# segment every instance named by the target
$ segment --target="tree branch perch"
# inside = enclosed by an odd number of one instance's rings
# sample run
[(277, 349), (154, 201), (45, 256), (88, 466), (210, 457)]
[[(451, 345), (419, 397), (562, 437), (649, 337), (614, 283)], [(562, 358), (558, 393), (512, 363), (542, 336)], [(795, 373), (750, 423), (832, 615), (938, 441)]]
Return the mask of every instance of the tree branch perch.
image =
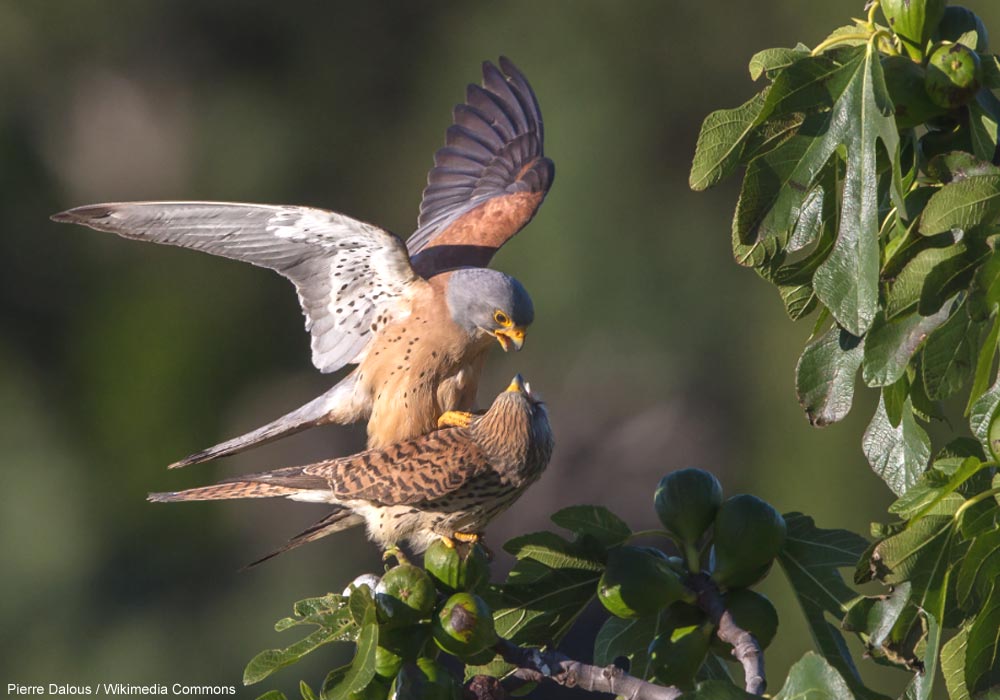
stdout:
[[(551, 681), (566, 687), (576, 687), (592, 692), (611, 693), (629, 700), (677, 700), (682, 692), (674, 686), (660, 686), (629, 675), (616, 666), (599, 667), (576, 661), (557, 651), (545, 651), (533, 648), (522, 648), (506, 640), (502, 640), (493, 648), (506, 661), (518, 667), (513, 676), (527, 682)], [(485, 694), (483, 684), (477, 684), (475, 677), (468, 686), (475, 687), (474, 694), (468, 696), (484, 700), (499, 700), (505, 696), (490, 689), (490, 694)]]
[(709, 617), (717, 629), (716, 634), (724, 642), (732, 647), (732, 654), (742, 666), (744, 670), (746, 692), (755, 695), (762, 695), (766, 688), (766, 681), (763, 652), (756, 638), (749, 632), (739, 627), (735, 622), (730, 612), (725, 608), (722, 596), (715, 582), (705, 573), (689, 575), (686, 584), (698, 595), (697, 604)]

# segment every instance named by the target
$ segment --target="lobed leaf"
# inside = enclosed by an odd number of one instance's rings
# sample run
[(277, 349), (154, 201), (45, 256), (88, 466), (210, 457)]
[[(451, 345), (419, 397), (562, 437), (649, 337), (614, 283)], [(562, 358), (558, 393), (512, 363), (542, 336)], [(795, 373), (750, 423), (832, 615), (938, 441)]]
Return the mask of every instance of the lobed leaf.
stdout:
[(908, 520), (918, 519), (931, 510), (946, 497), (954, 492), (976, 474), (989, 465), (973, 455), (961, 461), (957, 469), (949, 474), (938, 468), (940, 461), (935, 463), (934, 467), (923, 474), (917, 483), (889, 507), (889, 512)]
[(553, 532), (541, 531), (516, 537), (504, 544), (504, 549), (520, 560), (526, 559), (535, 561), (550, 569), (582, 570), (596, 572), (603, 572), (604, 564), (583, 550), (578, 544), (568, 541)]
[(967, 685), (975, 698), (981, 693), (986, 693), (1000, 685), (1000, 586), (993, 585), (992, 593), (978, 612), (968, 631), (965, 664), (965, 677)]
[(630, 675), (649, 680), (651, 672), (647, 650), (652, 640), (659, 634), (661, 621), (660, 614), (632, 619), (623, 619), (612, 616), (607, 619), (598, 632), (594, 642), (593, 663), (600, 666), (608, 666), (621, 656), (630, 660)]
[(857, 336), (864, 334), (872, 325), (878, 308), (879, 249), (878, 240), (879, 222), (877, 192), (878, 177), (876, 160), (877, 142), (881, 140), (891, 159), (891, 190), (899, 208), (904, 211), (899, 164), (899, 140), (877, 50), (868, 42), (855, 59), (844, 65), (838, 73), (830, 78), (832, 93), (838, 83), (843, 87), (832, 109), (829, 129), (822, 139), (832, 138), (847, 148), (847, 164), (842, 194), (841, 217), (837, 240), (830, 255), (816, 271), (813, 284), (819, 299), (846, 330)]
[(866, 337), (862, 374), (863, 379), (868, 386), (885, 386), (895, 383), (903, 376), (912, 357), (932, 332), (947, 320), (950, 310), (946, 306), (930, 317), (913, 313), (888, 321), (878, 317)]
[(920, 232), (924, 235), (932, 235), (956, 229), (967, 230), (977, 226), (993, 224), (1000, 218), (1000, 173), (990, 175), (979, 175), (948, 183), (930, 198), (920, 220)]
[[(928, 284), (927, 280), (932, 271), (956, 257), (961, 256), (964, 251), (964, 246), (955, 244), (945, 247), (936, 247), (920, 250), (902, 269), (891, 282), (886, 293), (885, 310), (885, 317), (890, 320), (906, 312), (913, 311), (921, 300), (923, 291)], [(940, 303), (932, 312), (942, 308)]]
[(696, 191), (701, 191), (713, 186), (730, 175), (740, 162), (747, 137), (758, 123), (757, 118), (764, 106), (767, 92), (761, 92), (739, 107), (712, 112), (703, 122), (696, 145), (689, 178), (689, 186)]
[(971, 700), (965, 680), (965, 663), (967, 646), (968, 628), (964, 626), (941, 648), (940, 661), (942, 674), (950, 700)]
[(513, 585), (508, 583), (487, 593), (485, 597), (493, 610), (496, 629), (499, 636), (522, 645), (540, 645), (559, 641), (569, 630), (573, 623), (586, 606), (595, 598), (600, 572), (577, 569), (560, 569), (553, 570), (529, 583)]
[(842, 420), (849, 413), (853, 400), (855, 379), (864, 354), (864, 341), (835, 326), (826, 333), (807, 345), (796, 366), (796, 389), (799, 400), (812, 426), (825, 426)]
[(893, 649), (887, 644), (895, 627), (909, 602), (911, 587), (909, 583), (903, 583), (893, 589), (888, 595), (859, 597), (849, 608), (842, 623), (842, 629), (860, 634), (864, 640), (868, 652), (893, 655)]
[(775, 700), (800, 700), (804, 698), (811, 700), (852, 700), (855, 696), (839, 672), (823, 658), (809, 651), (792, 667), (780, 692), (775, 696)]
[(868, 545), (864, 538), (845, 530), (832, 530), (817, 528), (811, 517), (793, 512), (784, 515), (787, 528), (786, 540), (778, 560), (800, 604), (817, 647), (837, 670), (847, 678), (854, 692), (863, 697), (875, 696), (863, 684), (839, 629), (824, 617), (827, 612), (838, 620), (843, 616), (850, 602), (856, 598), (856, 592), (846, 585), (837, 568), (854, 566)]
[(620, 518), (605, 507), (593, 505), (578, 505), (561, 509), (551, 516), (552, 521), (557, 525), (578, 534), (590, 535), (606, 546), (612, 546), (623, 543), (632, 533), (631, 528)]
[(973, 541), (971, 546), (963, 558), (958, 571), (956, 586), (957, 601), (964, 609), (974, 611), (975, 602), (974, 595), (981, 601), (986, 599), (1000, 575), (1000, 530), (993, 530), (979, 534)]
[(911, 400), (907, 399), (903, 404), (901, 420), (897, 426), (893, 426), (887, 414), (884, 394), (880, 399), (877, 409), (863, 436), (862, 447), (870, 466), (897, 496), (901, 496), (916, 483), (926, 469), (930, 456), (930, 440), (927, 434), (917, 423), (913, 411)]
[(970, 318), (965, 304), (961, 302), (945, 322), (930, 334), (923, 348), (921, 366), (923, 374), (923, 382), (930, 399), (944, 399), (958, 392), (971, 379), (978, 351), (981, 326)]
[(766, 49), (754, 54), (749, 63), (748, 69), (752, 80), (756, 81), (763, 74), (770, 74), (788, 67), (800, 60), (809, 56), (810, 52), (808, 48), (801, 44), (793, 48), (778, 48)]
[(352, 693), (360, 692), (371, 682), (375, 675), (375, 661), (379, 632), (375, 606), (369, 594), (366, 598), (372, 603), (366, 608), (361, 621), (354, 657), (349, 667), (329, 675), (323, 685), (320, 696), (321, 700), (348, 700)]

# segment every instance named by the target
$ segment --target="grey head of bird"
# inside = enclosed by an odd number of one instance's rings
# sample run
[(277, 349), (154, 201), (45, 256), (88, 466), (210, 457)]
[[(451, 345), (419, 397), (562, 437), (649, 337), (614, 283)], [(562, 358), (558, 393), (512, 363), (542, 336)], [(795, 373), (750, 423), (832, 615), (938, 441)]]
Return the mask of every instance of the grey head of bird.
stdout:
[(522, 349), (526, 329), (534, 319), (534, 310), (531, 298), (521, 283), (507, 274), (491, 269), (470, 267), (453, 270), (447, 283), (446, 298), (452, 319), (471, 335), (482, 338), (492, 337), (499, 343), (505, 352)]
[(521, 472), (539, 472), (547, 465), (554, 446), (554, 440), (545, 404), (531, 392), (529, 384), (518, 373), (506, 389), (498, 395), (486, 413), (476, 419), (470, 429), (475, 441), (491, 459), (495, 466)]

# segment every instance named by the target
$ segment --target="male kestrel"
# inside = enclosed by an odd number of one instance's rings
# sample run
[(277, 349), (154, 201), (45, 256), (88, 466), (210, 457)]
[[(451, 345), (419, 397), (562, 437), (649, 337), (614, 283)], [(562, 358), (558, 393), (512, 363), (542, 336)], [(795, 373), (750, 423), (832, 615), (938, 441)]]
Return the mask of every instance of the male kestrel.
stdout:
[(483, 86), (469, 85), (465, 103), (456, 106), (444, 147), (436, 153), (421, 203), (418, 227), (405, 245), (392, 233), (340, 214), (307, 207), (205, 202), (143, 202), (100, 204), (75, 208), (51, 217), (56, 221), (77, 223), (130, 238), (190, 248), (276, 270), (295, 284), (312, 340), (312, 361), (324, 374), (354, 363), (357, 368), (320, 397), (254, 431), (194, 454), (170, 466), (177, 467), (221, 457), (317, 425), (368, 420), (368, 447), (382, 447), (433, 431), (443, 413), (465, 421), (468, 415), (447, 412), (472, 410), (487, 350), (495, 339), (505, 351), (519, 350), (534, 313), (531, 299), (521, 284), (506, 274), (486, 268), (496, 250), (531, 220), (553, 181), (554, 165), (543, 153), (543, 125), (537, 101), (524, 76), (504, 57), (497, 67), (487, 61), (483, 66)]
[(490, 520), (510, 506), (547, 466), (554, 444), (546, 410), (518, 374), (485, 414), (474, 417), (468, 426), (446, 428), (383, 448), (300, 467), (291, 467), (229, 479), (219, 484), (177, 492), (149, 494), (149, 501), (162, 502), (282, 497), (297, 501), (331, 503), (338, 508), (266, 558), (332, 533), (365, 523), (369, 538), (384, 548), (407, 542), (418, 553), (439, 537), (465, 539), (480, 532)]

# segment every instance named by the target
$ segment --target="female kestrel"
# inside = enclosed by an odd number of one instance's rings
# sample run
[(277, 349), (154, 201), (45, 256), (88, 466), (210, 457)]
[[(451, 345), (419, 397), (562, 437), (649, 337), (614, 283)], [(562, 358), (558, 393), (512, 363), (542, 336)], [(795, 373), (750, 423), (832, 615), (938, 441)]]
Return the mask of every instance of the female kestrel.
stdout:
[(506, 274), (486, 268), (496, 250), (532, 219), (554, 178), (554, 164), (543, 155), (543, 125), (537, 101), (524, 76), (504, 57), (497, 67), (488, 62), (483, 65), (483, 86), (469, 85), (465, 103), (455, 107), (453, 123), (429, 173), (416, 230), (405, 245), (392, 233), (337, 213), (307, 207), (205, 202), (140, 202), (82, 206), (51, 217), (56, 221), (77, 223), (130, 238), (190, 248), (276, 270), (295, 284), (311, 337), (313, 364), (325, 374), (354, 363), (358, 367), (324, 394), (261, 428), (194, 454), (170, 466), (177, 467), (221, 457), (317, 425), (368, 420), (368, 447), (383, 447), (434, 430), (440, 416), (472, 409), (487, 350), (494, 340), (506, 351), (519, 350), (534, 313), (531, 299), (521, 284)]
[(286, 468), (229, 479), (215, 485), (177, 492), (149, 494), (149, 501), (162, 502), (282, 497), (297, 501), (331, 503), (338, 507), (332, 513), (260, 561), (307, 542), (364, 523), (370, 539), (385, 548), (406, 542), (419, 553), (438, 537), (467, 539), (479, 533), (493, 517), (506, 510), (547, 467), (554, 444), (546, 410), (518, 374), (485, 414), (473, 418), (469, 426), (446, 428), (383, 448), (305, 466)]

